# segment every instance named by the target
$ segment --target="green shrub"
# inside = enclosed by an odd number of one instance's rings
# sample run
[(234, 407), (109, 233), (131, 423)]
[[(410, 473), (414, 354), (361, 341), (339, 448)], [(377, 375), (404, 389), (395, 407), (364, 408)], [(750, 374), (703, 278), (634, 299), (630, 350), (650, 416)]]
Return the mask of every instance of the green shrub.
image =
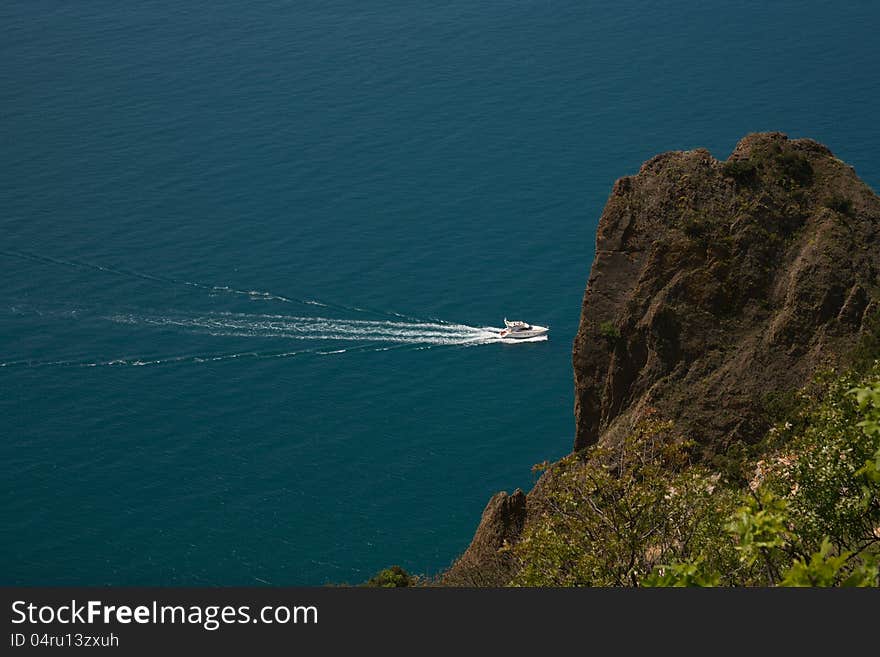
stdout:
[(880, 358), (880, 310), (871, 315), (864, 321), (863, 330), (858, 342), (850, 355), (852, 366), (855, 370), (861, 372), (870, 370)]
[(786, 390), (776, 390), (765, 393), (761, 398), (761, 409), (765, 420), (770, 424), (775, 424), (784, 421), (801, 410), (803, 403), (802, 395), (796, 390), (788, 389)]
[(709, 549), (723, 529), (723, 522), (732, 508), (733, 497), (719, 484), (719, 477), (698, 466), (688, 466), (688, 446), (676, 440), (671, 423), (648, 419), (616, 448), (597, 445), (562, 460), (546, 474), (552, 483), (544, 499), (545, 512), (527, 528), (521, 540), (511, 550), (519, 567), (511, 584), (522, 586), (633, 586), (649, 575), (656, 564), (683, 560), (684, 555), (705, 560), (707, 572), (719, 572), (735, 559), (732, 545)]
[(839, 213), (850, 216), (853, 210), (853, 204), (851, 200), (841, 195), (835, 195), (828, 198), (823, 202), (824, 206)]
[(621, 337), (621, 331), (610, 321), (600, 323), (599, 328), (599, 334), (608, 342), (609, 346), (613, 346)]
[(854, 586), (858, 587), (875, 586), (878, 578), (877, 562), (859, 563), (853, 568), (847, 568), (847, 562), (854, 556), (854, 552), (835, 550), (831, 542), (826, 539), (819, 550), (810, 556), (809, 560), (798, 558), (787, 571), (782, 586), (805, 587), (825, 587), (840, 586), (849, 587)]
[(368, 580), (364, 585), (365, 587), (386, 588), (390, 588), (407, 587), (413, 584), (414, 579), (406, 570), (399, 566), (395, 565), (381, 571)]
[(710, 232), (713, 225), (711, 218), (701, 214), (695, 214), (684, 218), (681, 224), (683, 232), (689, 237), (696, 240), (705, 236)]
[(800, 416), (779, 426), (774, 431), (790, 433), (780, 447), (756, 461), (753, 479), (741, 495), (743, 501), (726, 525), (727, 537), (719, 536), (719, 543), (732, 542), (737, 554), (738, 566), (728, 571), (707, 569), (704, 554), (686, 561), (657, 566), (652, 574), (643, 580), (644, 585), (696, 585), (717, 580), (728, 585), (840, 586), (880, 586), (880, 424), (880, 370), (876, 369), (866, 378), (858, 379), (852, 374), (833, 379), (820, 392), (802, 393), (807, 403), (797, 412)]
[(790, 414), (772, 428), (756, 455), (745, 447), (730, 456), (738, 475), (728, 478), (691, 458), (690, 446), (677, 438), (672, 424), (649, 417), (616, 445), (594, 445), (549, 467), (538, 503), (541, 509), (516, 544), (502, 549), (514, 565), (512, 586), (880, 586), (880, 363), (866, 374), (822, 375), (793, 401), (782, 395), (779, 410)]
[(784, 176), (792, 180), (800, 186), (808, 186), (812, 184), (814, 172), (812, 166), (807, 157), (790, 149), (786, 149), (777, 155), (776, 159), (776, 163)]
[(753, 161), (745, 159), (746, 160), (729, 160), (722, 165), (722, 172), (724, 176), (734, 179), (738, 183), (742, 185), (748, 185), (754, 183), (757, 179), (758, 175), (758, 167)]

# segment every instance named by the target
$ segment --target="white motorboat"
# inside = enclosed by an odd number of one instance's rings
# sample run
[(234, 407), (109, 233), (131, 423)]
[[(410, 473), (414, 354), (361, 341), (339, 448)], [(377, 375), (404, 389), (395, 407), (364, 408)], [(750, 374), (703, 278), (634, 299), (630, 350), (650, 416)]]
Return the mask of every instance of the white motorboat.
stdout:
[(522, 321), (510, 321), (505, 318), (504, 323), (506, 328), (502, 330), (499, 334), (501, 338), (521, 339), (538, 337), (547, 334), (550, 328), (529, 324)]

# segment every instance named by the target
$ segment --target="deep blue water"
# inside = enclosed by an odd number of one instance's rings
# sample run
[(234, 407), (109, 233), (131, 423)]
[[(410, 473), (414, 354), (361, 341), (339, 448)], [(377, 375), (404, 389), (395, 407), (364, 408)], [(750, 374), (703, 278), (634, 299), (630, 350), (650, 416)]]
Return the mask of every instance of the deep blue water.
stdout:
[[(704, 146), (723, 159), (744, 133), (774, 129), (823, 141), (875, 188), (880, 184), (879, 57), (875, 34), (880, 8), (876, 2), (634, 2), (453, 0), (446, 2), (323, 0), (316, 2), (11, 0), (0, 4), (0, 572), (3, 584), (312, 584), (361, 581), (392, 562), (421, 573), (436, 573), (465, 548), (490, 494), (532, 484), (531, 464), (567, 453), (573, 433), (570, 349), (592, 256), (596, 223), (613, 181), (660, 151)], [(548, 342), (512, 346), (486, 341), (477, 327), (498, 326), (505, 315), (552, 326)]]

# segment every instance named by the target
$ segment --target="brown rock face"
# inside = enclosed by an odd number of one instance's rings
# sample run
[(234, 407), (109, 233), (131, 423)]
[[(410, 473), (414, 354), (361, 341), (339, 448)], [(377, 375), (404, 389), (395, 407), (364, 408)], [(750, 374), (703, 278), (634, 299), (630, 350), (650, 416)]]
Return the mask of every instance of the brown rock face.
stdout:
[(506, 543), (513, 543), (521, 534), (526, 517), (526, 495), (518, 489), (511, 495), (501, 491), (491, 498), (484, 511), (481, 520), (471, 544), (465, 552), (442, 578), (442, 584), (453, 586), (490, 586), (503, 584), (508, 578), (504, 576), (509, 571), (509, 564), (503, 552), (498, 551)]
[(740, 142), (727, 162), (716, 161), (706, 150), (666, 153), (645, 163), (637, 175), (617, 180), (599, 223), (595, 258), (584, 298), (574, 351), (576, 450), (602, 439), (613, 439), (636, 423), (647, 409), (655, 408), (711, 453), (721, 451), (734, 440), (753, 441), (765, 432), (767, 395), (799, 387), (819, 367), (840, 362), (878, 309), (880, 260), (880, 199), (823, 145), (806, 139), (792, 140), (779, 133), (749, 135)]

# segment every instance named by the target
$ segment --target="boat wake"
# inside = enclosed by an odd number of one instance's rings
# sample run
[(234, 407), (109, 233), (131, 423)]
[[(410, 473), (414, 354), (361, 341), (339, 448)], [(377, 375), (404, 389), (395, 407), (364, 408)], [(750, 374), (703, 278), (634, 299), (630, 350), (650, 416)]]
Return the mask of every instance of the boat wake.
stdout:
[(502, 329), (494, 327), (477, 327), (462, 324), (411, 320), (369, 320), (240, 313), (211, 313), (196, 315), (171, 314), (149, 315), (128, 313), (111, 315), (105, 318), (117, 323), (152, 326), (220, 337), (251, 337), (309, 341), (331, 341), (430, 346), (463, 346), (496, 343), (520, 343), (546, 340), (546, 336), (529, 339), (506, 339), (500, 336)]
[[(441, 322), (364, 320), (282, 315), (262, 315), (238, 313), (212, 313), (193, 315), (178, 313), (151, 314), (127, 313), (100, 315), (82, 310), (56, 312), (32, 311), (42, 316), (57, 315), (71, 320), (96, 318), (121, 324), (218, 337), (258, 339), (264, 349), (217, 353), (135, 356), (90, 359), (44, 360), (20, 359), (0, 362), (0, 368), (70, 367), (74, 368), (158, 366), (180, 364), (208, 364), (226, 361), (253, 359), (259, 360), (310, 356), (319, 357), (368, 352), (381, 352), (404, 349), (419, 350), (447, 347), (468, 347), (491, 344), (518, 344), (547, 341), (546, 335), (523, 339), (503, 338), (499, 327), (479, 327)], [(298, 348), (277, 350), (265, 349), (267, 340), (300, 341)], [(15, 307), (14, 314), (28, 314), (22, 307)]]
[[(0, 368), (57, 366), (80, 367), (152, 366), (179, 363), (207, 363), (245, 358), (285, 358), (304, 355), (327, 356), (367, 351), (377, 352), (401, 349), (421, 350), (442, 347), (467, 347), (491, 344), (520, 344), (547, 341), (547, 335), (514, 339), (502, 334), (503, 327), (475, 326), (410, 316), (397, 312), (336, 303), (311, 297), (297, 297), (265, 291), (163, 276), (100, 263), (60, 258), (24, 251), (0, 250), (0, 255), (104, 275), (137, 279), (160, 285), (190, 289), (220, 301), (220, 297), (243, 297), (249, 300), (287, 304), (294, 313), (318, 312), (342, 317), (308, 316), (301, 314), (262, 314), (235, 312), (138, 311), (109, 313), (105, 310), (81, 307), (58, 309), (32, 307), (28, 303), (12, 305), (9, 309), (14, 316), (31, 314), (77, 321), (96, 320), (220, 338), (254, 338), (255, 350), (215, 353), (137, 356), (75, 360), (34, 360), (23, 358), (0, 361)], [(270, 350), (265, 340), (299, 341), (296, 349)]]

